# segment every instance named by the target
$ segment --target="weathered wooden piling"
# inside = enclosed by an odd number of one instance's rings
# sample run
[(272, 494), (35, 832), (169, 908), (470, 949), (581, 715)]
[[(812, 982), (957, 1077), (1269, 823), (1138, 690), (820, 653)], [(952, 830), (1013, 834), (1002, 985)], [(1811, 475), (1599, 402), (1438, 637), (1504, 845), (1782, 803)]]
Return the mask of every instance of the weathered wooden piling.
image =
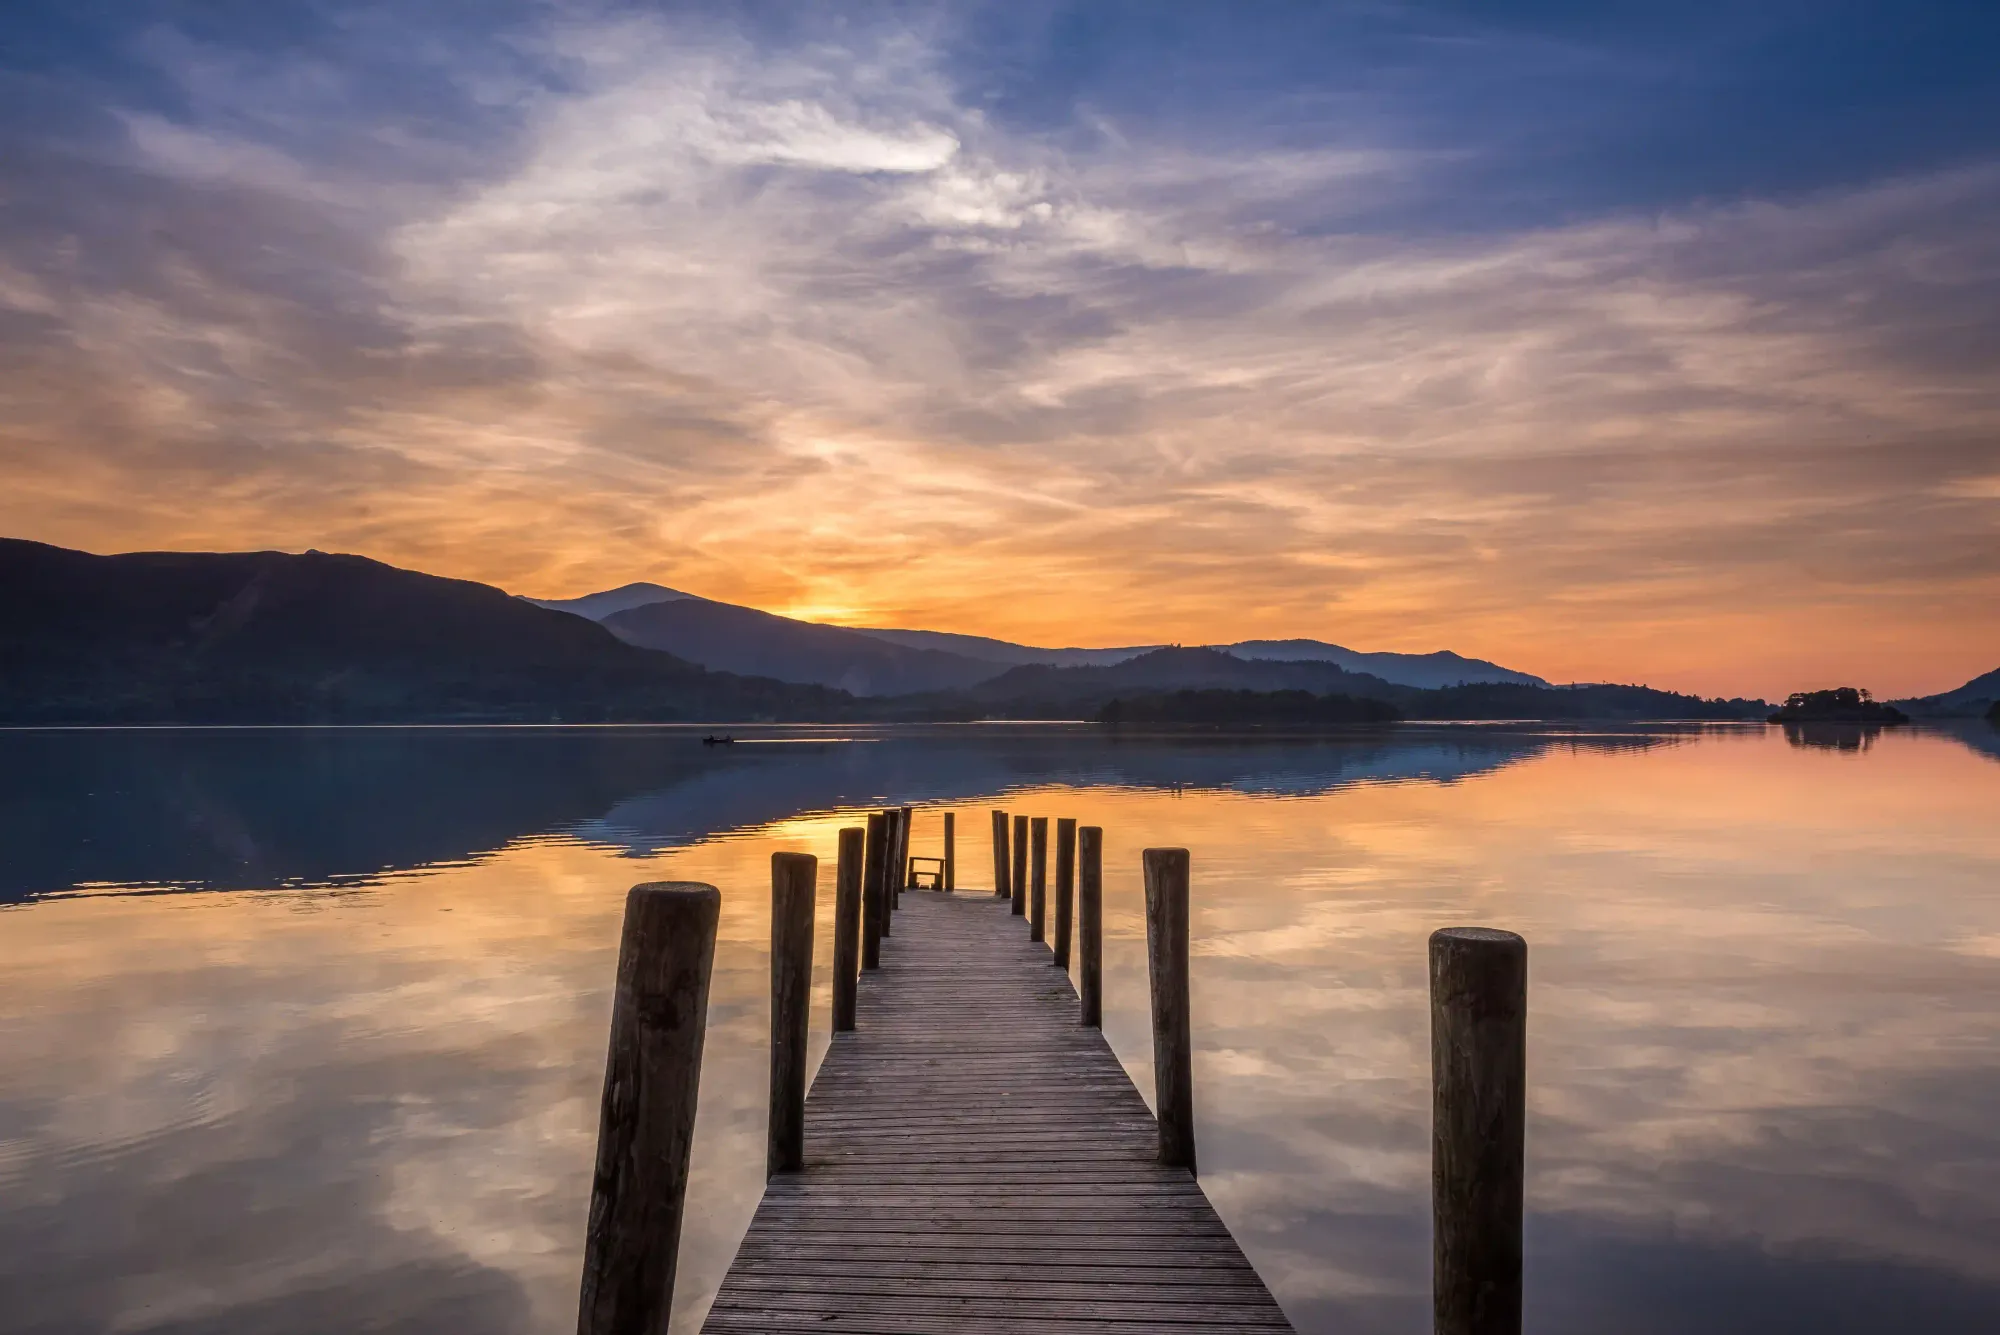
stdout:
[(1070, 962), (1075, 873), (1077, 823), (1074, 818), (1059, 818), (1057, 822), (1055, 869), (1055, 922), (1053, 960), (1055, 967), (1067, 970)]
[(900, 874), (901, 813), (899, 808), (889, 808), (885, 813), (887, 821), (884, 874), (885, 936), (891, 933), (893, 916), (899, 907)]
[(854, 1030), (858, 981), (859, 947), (865, 832), (862, 827), (846, 827), (839, 831), (834, 929), (833, 964), (832, 1028), (836, 1033)]
[(771, 999), (771, 1037), (767, 1175), (797, 1171), (804, 1166), (804, 1107), (807, 1079), (807, 1038), (811, 988), (817, 860), (813, 855), (781, 852), (772, 854)]
[(1017, 814), (1013, 819), (1012, 843), (1013, 862), (1010, 879), (1010, 889), (1012, 896), (1011, 913), (1015, 916), (1024, 916), (1028, 898), (1027, 867), (1029, 844), (1029, 817)]
[(585, 1239), (578, 1335), (663, 1335), (668, 1330), (687, 1183), (720, 898), (715, 887), (690, 881), (636, 885), (628, 894), (615, 986), (593, 1189)]
[(1009, 861), (1008, 816), (1004, 810), (994, 809), (992, 813), (995, 897), (1005, 898), (1009, 896)]
[(896, 875), (897, 903), (900, 909), (900, 896), (903, 889), (912, 888), (910, 876), (910, 851), (912, 839), (914, 812), (912, 807), (904, 806), (899, 808), (898, 835), (898, 862)]
[(1079, 994), (1082, 1026), (1102, 1028), (1102, 828), (1085, 826), (1079, 830), (1080, 869), (1078, 895)]
[(888, 890), (887, 903), (892, 916), (900, 907), (900, 892), (902, 885), (902, 858), (904, 813), (901, 808), (893, 807), (887, 810), (889, 824), (888, 853), (885, 884)]
[(864, 864), (862, 932), (862, 968), (871, 970), (880, 967), (880, 940), (883, 934), (883, 921), (886, 915), (883, 899), (883, 872), (887, 856), (886, 844), (888, 819), (886, 813), (874, 812), (867, 816)]
[(1522, 1327), (1522, 1239), (1524, 1176), (1527, 953), (1524, 939), (1512, 933), (1482, 928), (1445, 928), (1429, 939), (1433, 1087), (1434, 1335), (1518, 1335)]
[(890, 807), (882, 816), (882, 909), (882, 935), (892, 935), (896, 926), (896, 846), (896, 807)]
[(1031, 834), (1030, 910), (1029, 914), (1030, 940), (1040, 942), (1045, 940), (1047, 898), (1048, 848), (1048, 817), (1033, 817), (1030, 822)]
[(910, 813), (908, 808), (897, 807), (890, 809), (891, 825), (891, 863), (888, 882), (892, 912), (900, 911), (902, 893), (906, 878), (908, 835), (910, 823)]
[(943, 891), (955, 893), (955, 813), (947, 811), (943, 815), (943, 869), (941, 878)]
[(1196, 1170), (1192, 1091), (1189, 980), (1189, 855), (1186, 849), (1146, 849), (1143, 855), (1160, 1163)]

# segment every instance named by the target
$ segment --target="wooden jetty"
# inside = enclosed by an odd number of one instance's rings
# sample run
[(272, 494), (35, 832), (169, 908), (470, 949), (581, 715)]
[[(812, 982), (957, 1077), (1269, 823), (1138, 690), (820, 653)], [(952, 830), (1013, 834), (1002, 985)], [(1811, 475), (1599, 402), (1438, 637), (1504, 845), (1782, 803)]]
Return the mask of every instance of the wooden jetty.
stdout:
[(862, 980), (856, 1029), (833, 1042), (805, 1103), (805, 1169), (773, 1177), (703, 1329), (714, 1332), (1097, 1332), (1291, 1330), (1283, 1315), (1187, 1169), (1159, 1165), (1156, 1121), (1100, 1032), (1079, 1022), (1079, 999), (1045, 945), (1029, 941), (1003, 901), (976, 893), (907, 895), (879, 969)]
[[(1068, 953), (1070, 876), (1074, 870), (1081, 998), (1042, 934), (1047, 824), (994, 814), (995, 872), (1008, 878), (1001, 891), (907, 893), (911, 810), (899, 807), (842, 832), (836, 886), (835, 1037), (808, 1095), (804, 1078), (815, 858), (774, 854), (770, 1172), (766, 1191), (702, 1328), (708, 1332), (846, 1332), (871, 1335), (1172, 1335), (1293, 1329), (1196, 1182), (1188, 1003), (1188, 853), (1150, 848), (1144, 859), (1157, 1119), (1101, 1035), (1101, 830), (1058, 821), (1058, 939)], [(628, 901), (582, 1285), (579, 1335), (667, 1335), (717, 913), (714, 887), (676, 883), (635, 887)], [(1436, 1335), (1519, 1335), (1525, 949), (1512, 934), (1451, 928), (1432, 937)]]

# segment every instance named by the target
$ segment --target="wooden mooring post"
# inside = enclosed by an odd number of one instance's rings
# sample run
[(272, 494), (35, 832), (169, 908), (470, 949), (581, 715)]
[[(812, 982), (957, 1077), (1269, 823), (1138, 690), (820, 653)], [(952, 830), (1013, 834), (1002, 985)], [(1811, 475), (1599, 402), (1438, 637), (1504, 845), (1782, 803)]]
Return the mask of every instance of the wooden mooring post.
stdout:
[(687, 1184), (720, 899), (717, 888), (701, 883), (665, 882), (636, 885), (628, 894), (615, 986), (593, 1187), (585, 1240), (578, 1323), (578, 1335), (664, 1335), (668, 1331)]
[(1067, 970), (1070, 964), (1075, 873), (1077, 823), (1074, 818), (1058, 818), (1057, 825), (1055, 868), (1056, 883), (1055, 925), (1052, 963), (1058, 968)]
[(895, 868), (898, 858), (899, 835), (897, 810), (892, 808), (882, 813), (884, 819), (883, 854), (882, 862), (878, 870), (880, 881), (878, 892), (882, 907), (879, 917), (880, 935), (885, 938), (892, 935), (893, 916), (897, 906), (895, 883)]
[(1189, 979), (1189, 855), (1186, 849), (1146, 849), (1142, 854), (1147, 921), (1149, 967), (1160, 1163), (1196, 1171), (1191, 1068), (1191, 1035)]
[(804, 1166), (804, 1106), (807, 1078), (807, 1041), (811, 988), (817, 858), (808, 854), (778, 852), (772, 855), (771, 992), (771, 1036), (767, 1176), (796, 1171)]
[(1046, 936), (1048, 852), (1048, 817), (1033, 817), (1030, 823), (1031, 860), (1029, 925), (1031, 942), (1043, 942)]
[(948, 811), (943, 814), (943, 856), (942, 889), (947, 892), (955, 892), (955, 813)]
[(896, 916), (896, 864), (899, 848), (902, 843), (902, 831), (896, 827), (903, 815), (895, 807), (891, 807), (882, 813), (882, 909), (882, 935), (893, 935)]
[(1006, 899), (1009, 895), (1009, 861), (1008, 814), (1003, 810), (996, 809), (992, 811), (995, 896)]
[(865, 830), (860, 827), (845, 827), (839, 833), (833, 951), (832, 1028), (836, 1033), (854, 1030), (858, 981), (863, 861), (865, 857)]
[(885, 911), (883, 901), (883, 870), (886, 860), (887, 815), (881, 812), (872, 812), (867, 818), (864, 863), (862, 915), (862, 967), (866, 970), (878, 969)]
[(1079, 996), (1082, 1026), (1102, 1028), (1102, 861), (1103, 833), (1101, 827), (1083, 827), (1079, 832), (1080, 873), (1078, 891)]
[[(971, 1320), (967, 1329), (1153, 1328), (1282, 1331), (1291, 1329), (1197, 1187), (1191, 1065), (1189, 853), (1148, 848), (1142, 854), (1156, 1095), (1151, 1116), (1101, 1037), (1102, 829), (1057, 821), (1058, 940), (1067, 946), (1067, 888), (1074, 870), (1081, 1026), (1072, 1022), (1066, 979), (1047, 979), (1048, 953), (1003, 927), (1032, 897), (1036, 927), (1045, 914), (1047, 821), (995, 813), (996, 871), (1009, 871), (1010, 905), (925, 894), (907, 905), (911, 939), (886, 960), (865, 960), (870, 920), (885, 928), (897, 879), (889, 859), (907, 859), (910, 809), (892, 808), (840, 832), (835, 911), (835, 1031), (848, 1034), (863, 1020), (870, 1040), (837, 1039), (809, 1099), (806, 1065), (818, 861), (808, 854), (772, 855), (771, 1032), (767, 1192), (703, 1328), (718, 1335), (766, 1335), (782, 1311), (786, 1330), (866, 1312), (896, 1329), (941, 1329), (944, 1318)], [(629, 891), (618, 960), (578, 1307), (578, 1335), (666, 1335), (671, 1321), (719, 914), (715, 886), (663, 881)], [(1519, 935), (1482, 928), (1444, 928), (1429, 938), (1433, 1080), (1434, 1335), (1521, 1335), (1528, 950)], [(1038, 1113), (1065, 1128), (1064, 1161), (1091, 1165), (1080, 1180), (1052, 1185), (1034, 1156), (991, 1157), (992, 1138), (1031, 1098)], [(909, 1107), (981, 1108), (997, 1091), (1011, 1103), (944, 1119), (910, 1120)], [(935, 1023), (952, 1004), (1008, 1022), (964, 1029)], [(815, 1169), (803, 1173), (807, 1116), (815, 1119)], [(892, 1255), (897, 1274), (872, 1274), (869, 1259)], [(882, 968), (861, 995), (857, 964)], [(1130, 1257), (1098, 1257), (1113, 1240)], [(1074, 1064), (1082, 1078), (1049, 1079)]]
[(1513, 933), (1480, 928), (1449, 928), (1434, 932), (1429, 941), (1433, 1088), (1434, 1335), (1518, 1335), (1522, 1328), (1522, 1233), (1524, 1196), (1526, 1008), (1527, 957), (1525, 940)]
[(911, 806), (898, 807), (898, 832), (897, 849), (898, 857), (895, 875), (896, 907), (900, 909), (902, 892), (909, 887), (910, 851), (912, 837), (914, 812)]
[(1029, 818), (1024, 815), (1013, 816), (1012, 845), (1012, 867), (1010, 879), (1010, 889), (1012, 897), (1011, 912), (1013, 916), (1023, 916), (1026, 911), (1028, 894), (1027, 879), (1027, 868), (1029, 845)]

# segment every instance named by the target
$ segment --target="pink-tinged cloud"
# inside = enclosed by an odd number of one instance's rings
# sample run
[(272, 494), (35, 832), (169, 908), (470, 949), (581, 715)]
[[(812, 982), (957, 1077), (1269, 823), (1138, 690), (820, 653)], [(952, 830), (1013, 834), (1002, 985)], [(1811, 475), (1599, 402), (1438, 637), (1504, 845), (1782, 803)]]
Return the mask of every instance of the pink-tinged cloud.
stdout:
[(350, 70), (301, 59), (291, 73), (160, 29), (134, 48), (181, 91), (172, 108), (114, 106), (86, 148), (50, 140), (22, 159), (0, 246), (0, 531), (95, 549), (330, 547), (551, 596), (645, 579), (782, 611), (1072, 644), (1315, 636), (1369, 649), (1455, 649), (1562, 679), (1615, 679), (1732, 695), (1856, 681), (1888, 694), (1941, 689), (2000, 663), (2000, 159), (1898, 170), (1822, 188), (1480, 227), (1383, 227), (1378, 220), (1464, 165), (1361, 116), (1337, 142), (1225, 141), (1081, 107), (1056, 132), (991, 115), (950, 60), (941, 24), (855, 25), (838, 40), (767, 44), (713, 23), (543, 15), (509, 32), (508, 56), (412, 55), (486, 118), (478, 135), (369, 105)]

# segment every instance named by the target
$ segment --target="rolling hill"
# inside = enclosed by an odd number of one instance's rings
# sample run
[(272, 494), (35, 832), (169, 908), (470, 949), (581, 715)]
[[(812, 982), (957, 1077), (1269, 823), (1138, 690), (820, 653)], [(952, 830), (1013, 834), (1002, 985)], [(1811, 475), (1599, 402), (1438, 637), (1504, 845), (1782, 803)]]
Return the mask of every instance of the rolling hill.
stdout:
[(0, 722), (180, 722), (668, 720), (827, 716), (851, 707), (851, 697), (824, 689), (715, 673), (662, 653), (626, 644), (588, 619), (536, 607), (490, 586), (420, 574), (360, 557), (319, 553), (135, 553), (105, 557), (27, 541), (0, 539)]
[[(928, 692), (968, 685), (1018, 666), (1111, 667), (1172, 646), (1150, 645), (1098, 648), (1030, 646), (987, 637), (925, 630), (842, 627), (798, 620), (684, 593), (655, 584), (637, 583), (572, 599), (525, 599), (536, 604), (600, 621), (627, 641), (668, 652), (715, 670), (758, 673), (789, 681), (822, 684), (873, 696)], [(1433, 688), (1480, 682), (1547, 687), (1542, 678), (1447, 651), (1419, 654), (1356, 651), (1314, 639), (1248, 641), (1208, 647), (1248, 661), (1320, 662), (1401, 685)], [(870, 648), (867, 641), (891, 647), (886, 654)]]
[(527, 602), (546, 609), (565, 612), (599, 621), (631, 609), (658, 604), (688, 600), (702, 601), (695, 596), (648, 582), (636, 582), (613, 589), (569, 599), (550, 599), (522, 598)]
[(604, 617), (601, 624), (625, 642), (666, 652), (713, 669), (837, 688), (862, 697), (944, 691), (971, 685), (1004, 671), (1001, 665), (932, 649), (912, 648), (880, 640), (857, 630), (796, 620), (732, 604), (688, 598), (628, 608)]
[[(1349, 672), (1330, 662), (1248, 660), (1211, 648), (1165, 648), (1107, 667), (1052, 667), (1026, 664), (958, 693), (924, 701), (924, 706), (942, 711), (963, 700), (992, 716), (1023, 718), (1097, 718), (1117, 700), (1136, 707), (1113, 711), (1125, 715), (1154, 713), (1157, 698), (1184, 692), (1306, 692), (1388, 702), (1408, 718), (1439, 720), (1510, 719), (1729, 719), (1761, 717), (1770, 707), (1761, 701), (1719, 701), (1626, 685), (1559, 687), (1509, 682), (1470, 683), (1438, 688), (1411, 687), (1370, 674)], [(1238, 703), (1248, 718), (1268, 702), (1245, 698)]]
[[(484, 585), (403, 570), (358, 556), (276, 553), (136, 553), (107, 557), (0, 538), (0, 723), (498, 722), (800, 719), (1092, 717), (1113, 700), (1133, 701), (1175, 692), (1296, 692), (1388, 702), (1407, 718), (1713, 718), (1759, 716), (1763, 702), (1708, 701), (1630, 686), (1560, 687), (1457, 655), (1358, 655), (1318, 641), (1255, 642), (1227, 647), (1062, 652), (1123, 656), (1112, 662), (1008, 664), (930, 646), (978, 640), (947, 636), (897, 643), (865, 630), (804, 622), (644, 584), (545, 607)], [(1976, 714), (1995, 675), (1928, 700)], [(1463, 681), (1467, 669), (1503, 673), (1507, 680)], [(1381, 673), (1350, 670), (1348, 663), (1387, 662)], [(1041, 652), (995, 641), (1005, 652)]]
[(1546, 687), (1551, 684), (1537, 676), (1508, 669), (1484, 660), (1467, 658), (1449, 651), (1415, 654), (1355, 651), (1315, 639), (1243, 641), (1223, 647), (1234, 656), (1252, 660), (1327, 661), (1349, 672), (1369, 674), (1397, 684), (1423, 688), (1442, 688), (1485, 683)]
[(1113, 698), (1174, 691), (1217, 689), (1260, 691), (1303, 690), (1318, 694), (1335, 693), (1379, 699), (1390, 699), (1396, 686), (1378, 677), (1347, 672), (1332, 664), (1316, 662), (1277, 662), (1244, 660), (1217, 648), (1160, 648), (1111, 666), (1055, 667), (1023, 664), (963, 692), (981, 705), (1007, 706), (1010, 712), (1053, 713), (1068, 717), (1088, 716)]
[(1043, 664), (1055, 666), (1109, 666), (1167, 646), (1153, 645), (1101, 648), (1052, 648), (1023, 645), (988, 637), (935, 631), (875, 628), (857, 628), (860, 633), (888, 642), (908, 647), (940, 650), (1004, 666)]
[(1953, 718), (1975, 718), (1983, 716), (2000, 700), (2000, 668), (1978, 676), (1954, 689), (1929, 696), (1893, 701), (1894, 705), (1914, 717)]

